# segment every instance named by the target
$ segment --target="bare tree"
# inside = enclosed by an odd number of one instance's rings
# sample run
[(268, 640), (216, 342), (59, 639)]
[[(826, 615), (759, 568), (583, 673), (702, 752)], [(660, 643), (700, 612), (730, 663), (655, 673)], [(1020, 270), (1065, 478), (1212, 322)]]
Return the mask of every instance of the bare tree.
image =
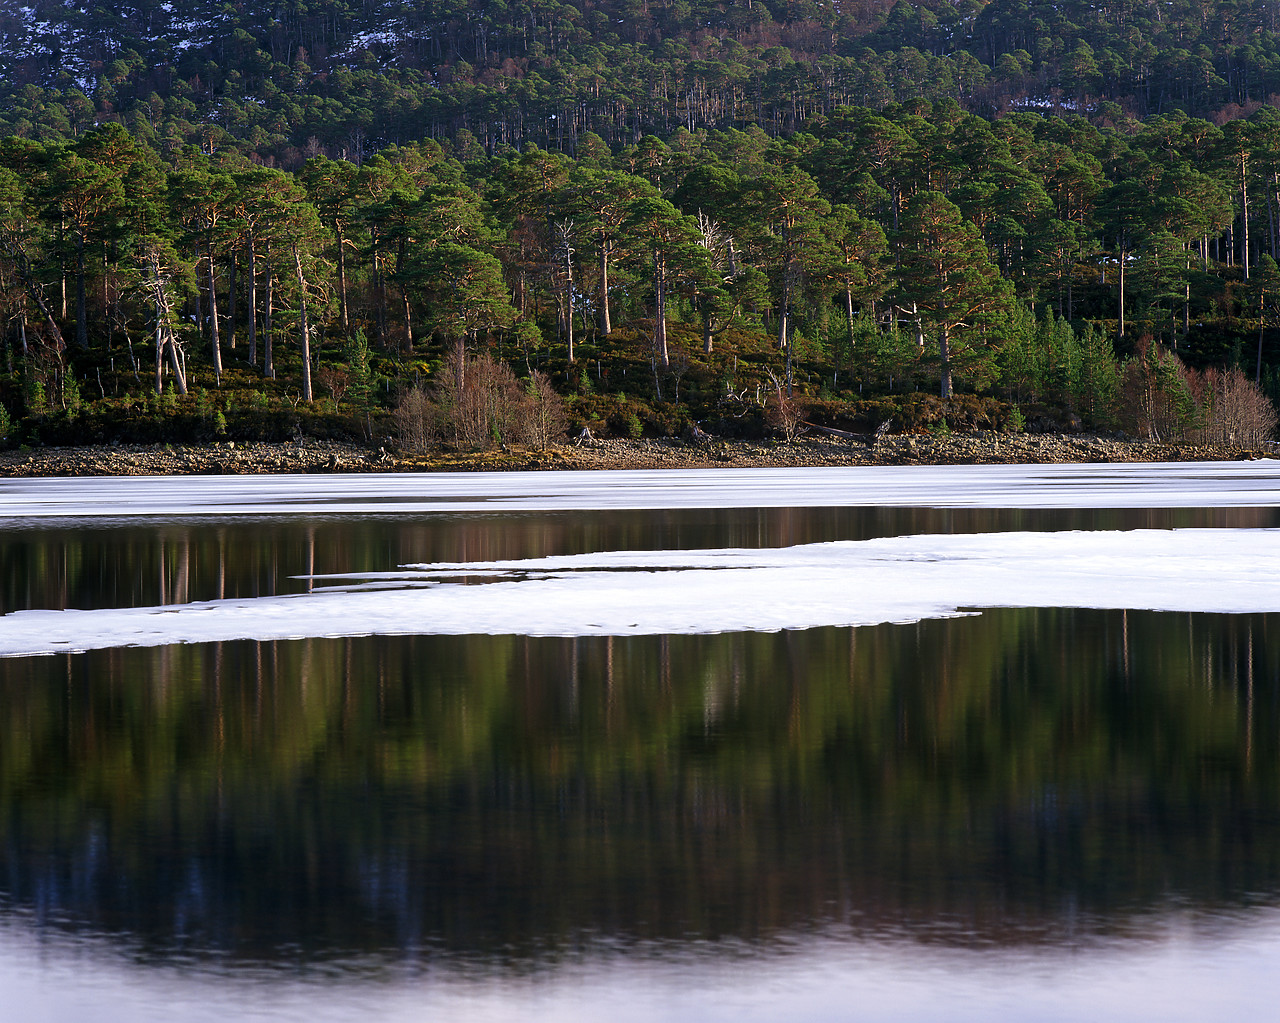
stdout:
[(175, 386), (179, 394), (187, 394), (185, 353), (173, 329), (173, 316), (170, 292), (174, 272), (163, 248), (158, 243), (147, 247), (142, 254), (142, 287), (154, 307), (155, 387), (157, 393), (162, 392), (164, 363), (167, 356), (172, 371)]

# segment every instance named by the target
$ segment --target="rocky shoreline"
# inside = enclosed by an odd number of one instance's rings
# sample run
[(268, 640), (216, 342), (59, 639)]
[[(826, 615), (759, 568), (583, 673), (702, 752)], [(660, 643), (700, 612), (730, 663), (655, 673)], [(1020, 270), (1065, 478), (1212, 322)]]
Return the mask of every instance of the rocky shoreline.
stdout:
[(0, 453), (0, 477), (20, 477), (464, 471), (655, 469), (889, 465), (1101, 463), (1125, 462), (1246, 460), (1280, 457), (1280, 444), (1256, 446), (1165, 444), (1091, 435), (978, 433), (946, 435), (889, 435), (873, 442), (833, 436), (805, 437), (792, 442), (657, 439), (653, 440), (591, 439), (542, 451), (518, 449), (476, 453), (443, 451), (428, 456), (399, 454), (383, 448), (305, 438), (295, 442), (225, 442), (202, 445), (125, 445), (23, 449)]

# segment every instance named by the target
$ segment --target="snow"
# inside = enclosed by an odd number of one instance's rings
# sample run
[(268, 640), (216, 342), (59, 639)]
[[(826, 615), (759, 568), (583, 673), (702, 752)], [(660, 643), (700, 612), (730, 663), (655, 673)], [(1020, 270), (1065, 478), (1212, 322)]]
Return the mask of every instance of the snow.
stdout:
[(48, 654), (123, 646), (366, 635), (497, 634), (568, 636), (711, 633), (899, 623), (964, 614), (985, 607), (1075, 607), (1235, 613), (1280, 611), (1280, 529), (1190, 529), (906, 536), (759, 550), (616, 552), (499, 562), (472, 562), (412, 566), (395, 573), (317, 577), (311, 593), (144, 608), (16, 612), (0, 619), (0, 656)]
[[(907, 536), (760, 550), (604, 552), (568, 557), (408, 566), (390, 573), (316, 577), (305, 594), (201, 602), (167, 607), (17, 612), (0, 618), (0, 656), (168, 643), (393, 634), (617, 635), (757, 631), (915, 621), (997, 606), (1122, 608), (1232, 613), (1280, 611), (1280, 529), (1196, 529)], [(1280, 462), (1008, 466), (952, 466), (599, 472), (0, 479), (0, 530), (52, 525), (272, 516), (410, 515), (623, 509), (794, 507), (1086, 508), (1280, 507)]]
[(353, 34), (348, 43), (346, 50), (362, 49), (374, 45), (390, 45), (404, 38), (408, 38), (407, 28), (402, 25), (390, 25), (378, 30), (372, 30), (364, 31)]
[(1014, 101), (1013, 106), (1018, 109), (1029, 110), (1047, 110), (1060, 109), (1074, 111), (1080, 110), (1080, 104), (1077, 100), (1066, 98), (1055, 98), (1048, 96), (1039, 96), (1037, 97), (1026, 97)]
[(186, 518), (285, 515), (398, 515), (446, 512), (771, 507), (1112, 508), (1280, 507), (1280, 461), (1250, 462), (949, 466), (410, 474), (365, 474), (23, 479), (0, 479), (0, 529), (6, 519), (103, 520), (124, 517)]

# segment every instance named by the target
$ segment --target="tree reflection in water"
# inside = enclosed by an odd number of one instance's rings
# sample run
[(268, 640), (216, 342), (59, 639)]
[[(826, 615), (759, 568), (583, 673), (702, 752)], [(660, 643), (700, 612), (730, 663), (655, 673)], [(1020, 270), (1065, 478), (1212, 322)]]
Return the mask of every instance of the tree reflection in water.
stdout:
[(1280, 648), (1277, 617), (1005, 609), (917, 625), (768, 634), (563, 640), (514, 637), (394, 638), (201, 645), (5, 661), (0, 725), (0, 902), (47, 925), (124, 935), (147, 956), (228, 954), (237, 959), (311, 961), (359, 953), (533, 964), (595, 940), (681, 942), (696, 938), (762, 942), (787, 932), (836, 929), (966, 945), (1072, 942), (1119, 934), (1138, 937), (1168, 900), (1211, 911), (1273, 901), (1280, 887)]
[(1181, 527), (1259, 528), (1280, 525), (1280, 509), (1164, 509), (1061, 510), (886, 508), (747, 508), (591, 512), (442, 515), (416, 518), (348, 518), (151, 522), (134, 518), (123, 523), (38, 523), (29, 528), (0, 529), (0, 614), (28, 608), (74, 608), (133, 607), (300, 592), (306, 588), (305, 575), (393, 570), (405, 564), (504, 560), (603, 551), (783, 547), (821, 542), (916, 534), (1078, 529), (1165, 529)]

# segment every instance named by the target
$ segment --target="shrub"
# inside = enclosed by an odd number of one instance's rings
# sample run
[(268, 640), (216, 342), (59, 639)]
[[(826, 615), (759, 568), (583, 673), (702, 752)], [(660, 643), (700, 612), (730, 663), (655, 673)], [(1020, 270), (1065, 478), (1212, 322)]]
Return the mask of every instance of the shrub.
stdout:
[(510, 368), (485, 353), (469, 358), (454, 353), (446, 362), (434, 397), (443, 414), (446, 427), (459, 446), (475, 449), (490, 448), (513, 438), (520, 428), (518, 410), (522, 403), (523, 391)]
[(401, 448), (407, 452), (421, 453), (426, 451), (436, 438), (435, 419), (435, 410), (427, 396), (421, 387), (413, 387), (404, 393), (393, 412), (393, 419), (395, 423)]
[(766, 399), (766, 421), (770, 427), (781, 432), (788, 444), (798, 436), (803, 417), (803, 412), (799, 404), (790, 396), (784, 393), (783, 387), (777, 377), (770, 371), (770, 376), (773, 386)]
[(1276, 409), (1260, 388), (1237, 367), (1226, 369), (1210, 369), (1202, 372), (1190, 371), (1189, 376), (1190, 389), (1200, 412), (1200, 427), (1191, 434), (1192, 439), (1205, 443), (1255, 445), (1271, 438), (1278, 421)]
[(544, 450), (555, 440), (564, 434), (568, 427), (568, 418), (564, 402), (554, 389), (548, 377), (534, 369), (528, 383), (525, 399), (527, 414), (524, 420), (527, 443)]
[(564, 403), (546, 376), (536, 370), (523, 387), (509, 367), (484, 353), (465, 359), (455, 353), (444, 364), (430, 393), (416, 387), (404, 392), (393, 414), (403, 449), (422, 452), (438, 439), (451, 439), (459, 448), (482, 449), (506, 443), (527, 443), (544, 449), (566, 430), (568, 419)]

